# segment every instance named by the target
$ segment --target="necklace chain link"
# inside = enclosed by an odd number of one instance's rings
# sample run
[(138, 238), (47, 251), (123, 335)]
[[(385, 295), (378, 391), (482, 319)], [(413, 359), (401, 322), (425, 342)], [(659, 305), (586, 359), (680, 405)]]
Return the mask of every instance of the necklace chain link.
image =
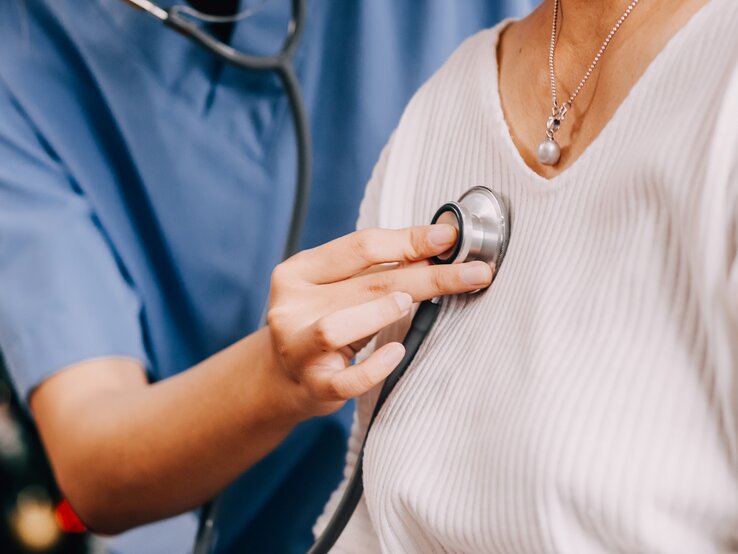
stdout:
[(585, 84), (588, 80), (608, 46), (613, 37), (638, 3), (640, 0), (633, 0), (610, 30), (582, 78), (566, 103), (559, 107), (557, 97), (554, 68), (554, 54), (558, 29), (559, 9), (559, 0), (554, 0), (554, 8), (549, 53), (549, 67), (552, 102), (552, 115), (557, 116), (562, 119)]
[(546, 124), (546, 138), (538, 146), (537, 152), (539, 162), (545, 165), (555, 165), (559, 162), (561, 154), (561, 148), (554, 136), (559, 130), (561, 124), (575, 99), (589, 79), (611, 41), (623, 23), (629, 16), (640, 0), (632, 0), (627, 8), (610, 30), (583, 76), (567, 101), (562, 106), (558, 103), (555, 79), (554, 56), (559, 23), (559, 0), (554, 0), (554, 5), (549, 54), (549, 68), (552, 104), (551, 114), (548, 118)]

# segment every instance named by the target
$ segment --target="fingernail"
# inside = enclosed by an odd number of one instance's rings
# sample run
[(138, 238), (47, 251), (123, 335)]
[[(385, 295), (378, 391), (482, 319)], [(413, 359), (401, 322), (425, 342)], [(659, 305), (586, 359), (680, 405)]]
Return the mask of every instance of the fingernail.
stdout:
[(413, 301), (411, 295), (407, 293), (403, 292), (394, 292), (393, 295), (395, 301), (402, 312), (407, 311), (411, 306)]
[(402, 359), (404, 355), (405, 351), (404, 347), (402, 345), (395, 343), (388, 347), (387, 348), (382, 357), (382, 363), (389, 367), (393, 367), (397, 365)]
[(469, 285), (475, 286), (479, 286), (488, 284), (491, 278), (491, 268), (486, 264), (481, 263), (477, 264), (473, 264), (463, 268), (460, 273), (461, 279)]
[(456, 230), (449, 225), (442, 224), (440, 225), (433, 225), (427, 236), (430, 243), (434, 246), (446, 246), (452, 243), (456, 238)]

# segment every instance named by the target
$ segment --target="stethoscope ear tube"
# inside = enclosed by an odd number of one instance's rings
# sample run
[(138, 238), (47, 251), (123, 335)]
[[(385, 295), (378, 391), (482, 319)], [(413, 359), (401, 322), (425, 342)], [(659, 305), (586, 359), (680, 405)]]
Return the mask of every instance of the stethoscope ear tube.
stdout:
[(307, 13), (306, 0), (291, 0), (291, 15), (285, 39), (279, 51), (270, 56), (250, 55), (239, 51), (211, 35), (192, 20), (192, 8), (185, 11), (183, 6), (176, 5), (164, 8), (149, 0), (124, 0), (132, 6), (149, 14), (171, 29), (192, 40), (221, 59), (243, 69), (255, 71), (275, 71), (282, 82), (291, 110), (296, 137), (297, 155), (295, 198), (293, 203), (288, 234), (284, 244), (283, 260), (299, 251), (302, 230), (307, 219), (312, 171), (312, 143), (307, 112), (292, 61), (304, 32)]
[(348, 523), (358, 504), (363, 494), (363, 467), (364, 451), (368, 435), (379, 412), (392, 391), (414, 359), (425, 337), (433, 326), (439, 311), (440, 303), (428, 300), (421, 303), (413, 319), (409, 330), (403, 342), (405, 349), (405, 355), (399, 364), (386, 379), (381, 389), (360, 450), (357, 459), (354, 471), (347, 485), (337, 508), (327, 526), (310, 550), (308, 554), (325, 554), (329, 552)]

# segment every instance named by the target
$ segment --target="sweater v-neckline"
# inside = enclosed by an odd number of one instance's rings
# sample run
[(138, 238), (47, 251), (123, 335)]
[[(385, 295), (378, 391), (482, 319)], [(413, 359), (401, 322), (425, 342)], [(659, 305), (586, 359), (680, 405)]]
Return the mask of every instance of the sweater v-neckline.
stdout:
[(698, 24), (699, 20), (707, 16), (712, 5), (720, 2), (716, 0), (708, 0), (670, 37), (664, 46), (649, 63), (619, 104), (609, 119), (579, 155), (563, 170), (550, 178), (541, 175), (532, 169), (525, 161), (514, 141), (503, 111), (499, 83), (498, 49), (500, 36), (506, 27), (517, 20), (513, 18), (506, 19), (490, 30), (488, 40), (483, 42), (492, 48), (484, 48), (482, 79), (482, 95), (487, 106), (487, 111), (499, 125), (505, 147), (510, 150), (515, 164), (537, 185), (545, 185), (550, 189), (559, 188), (567, 176), (574, 174), (587, 160), (593, 156), (624, 117), (630, 107), (637, 99), (643, 88), (647, 89), (648, 83), (663, 65), (669, 62), (670, 52), (687, 39), (691, 28)]

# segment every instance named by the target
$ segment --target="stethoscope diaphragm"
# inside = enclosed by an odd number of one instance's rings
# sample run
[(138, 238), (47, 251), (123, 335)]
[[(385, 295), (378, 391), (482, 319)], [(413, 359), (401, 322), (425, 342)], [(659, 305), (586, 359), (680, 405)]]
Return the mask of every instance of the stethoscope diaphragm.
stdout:
[(476, 186), (464, 193), (459, 200), (445, 203), (436, 212), (431, 221), (432, 224), (443, 223), (453, 225), (458, 231), (457, 241), (454, 247), (432, 259), (433, 263), (440, 264), (460, 263), (477, 260), (483, 261), (489, 264), (495, 274), (503, 260), (509, 240), (510, 228), (509, 210), (502, 196), (483, 186)]

